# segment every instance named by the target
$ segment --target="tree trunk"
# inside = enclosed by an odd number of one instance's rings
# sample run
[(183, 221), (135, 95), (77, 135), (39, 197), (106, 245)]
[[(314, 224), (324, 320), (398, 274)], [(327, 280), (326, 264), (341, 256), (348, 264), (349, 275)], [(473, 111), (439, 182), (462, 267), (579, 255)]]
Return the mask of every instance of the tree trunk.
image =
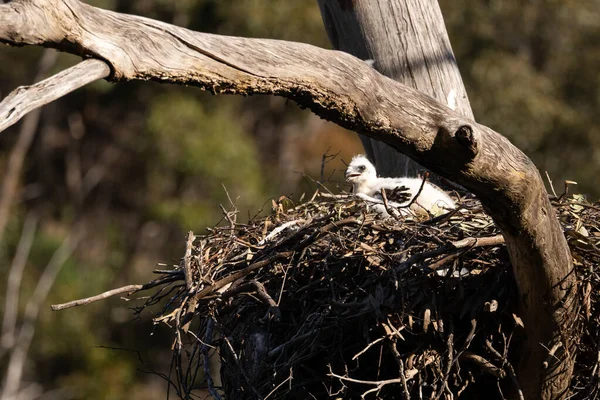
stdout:
[[(437, 1), (401, 0), (390, 0), (377, 2), (366, 0), (345, 1), (331, 0), (318, 0), (326, 30), (334, 48), (351, 54), (363, 60), (374, 59), (374, 68), (380, 73), (430, 96), (442, 103), (448, 105), (463, 116), (473, 120), (473, 115), (469, 102), (445, 27), (444, 21)], [(360, 135), (361, 140), (368, 156), (375, 164), (379, 173), (383, 176), (414, 176), (424, 168), (408, 157), (382, 142)]]
[[(401, 0), (390, 0), (375, 2), (367, 0), (340, 1), (336, 0), (317, 0), (330, 41), (334, 48), (351, 54), (363, 60), (374, 60), (373, 67), (380, 73), (430, 96), (447, 105), (466, 118), (473, 119), (473, 114), (444, 23), (443, 17), (437, 1)], [(558, 387), (568, 384), (568, 378), (562, 382), (549, 382), (547, 371), (542, 371), (541, 364), (545, 356), (543, 348), (538, 340), (549, 332), (532, 332), (551, 322), (540, 316), (550, 310), (540, 310), (535, 303), (543, 300), (545, 294), (533, 294), (537, 287), (536, 282), (545, 278), (532, 270), (516, 267), (515, 272), (523, 298), (523, 313), (533, 326), (528, 326), (530, 335), (529, 345), (520, 365), (519, 376), (528, 399), (540, 397), (539, 383), (543, 381), (556, 387), (544, 393), (549, 396), (552, 391), (558, 396)], [(366, 153), (374, 162), (379, 173), (384, 176), (414, 176), (422, 168), (418, 163), (386, 144), (360, 134)], [(532, 261), (527, 247), (523, 250), (523, 243), (517, 243), (504, 231), (513, 263), (524, 265)], [(569, 252), (565, 245), (557, 245), (563, 238), (551, 238), (558, 248), (556, 256), (564, 266), (563, 273), (571, 269)], [(571, 374), (572, 364), (567, 363), (559, 368), (566, 376)], [(534, 190), (540, 190), (539, 196), (545, 196), (546, 191), (543, 185), (538, 183), (530, 195), (535, 196)], [(541, 217), (534, 213), (529, 216), (534, 222)], [(565, 297), (573, 299), (574, 294), (564, 291)], [(545, 213), (544, 209), (537, 209), (541, 213)], [(562, 236), (562, 231), (555, 234)]]

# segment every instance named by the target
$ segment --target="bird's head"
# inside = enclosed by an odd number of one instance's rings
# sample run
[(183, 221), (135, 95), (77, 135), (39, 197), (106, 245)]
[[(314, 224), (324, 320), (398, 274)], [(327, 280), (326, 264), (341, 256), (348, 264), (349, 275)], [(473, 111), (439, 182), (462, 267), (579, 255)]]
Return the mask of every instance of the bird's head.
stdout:
[(355, 186), (360, 185), (360, 184), (376, 178), (377, 176), (375, 168), (371, 162), (363, 155), (357, 155), (352, 159), (347, 168), (345, 174), (346, 181), (351, 183)]

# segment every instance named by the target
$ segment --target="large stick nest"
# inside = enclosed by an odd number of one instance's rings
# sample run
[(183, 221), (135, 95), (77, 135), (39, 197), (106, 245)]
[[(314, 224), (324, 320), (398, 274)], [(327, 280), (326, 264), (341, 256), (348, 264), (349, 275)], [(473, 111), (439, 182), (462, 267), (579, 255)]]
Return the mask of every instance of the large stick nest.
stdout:
[[(225, 212), (224, 223), (203, 235), (189, 235), (186, 255), (173, 270), (154, 271), (162, 275), (146, 287), (161, 285), (161, 290), (148, 299), (146, 305), (161, 304), (161, 316), (154, 321), (170, 325), (175, 332), (173, 368), (170, 380), (179, 397), (188, 398), (206, 387), (214, 397), (240, 398), (448, 398), (501, 398), (519, 393), (520, 386), (514, 372), (525, 333), (517, 306), (518, 295), (509, 259), (500, 232), (475, 199), (464, 199), (458, 211), (427, 220), (383, 218), (368, 214), (363, 203), (351, 197), (316, 194), (311, 200), (295, 206), (287, 197), (273, 203), (274, 214), (242, 224), (236, 222), (235, 208)], [(580, 197), (567, 196), (554, 203), (571, 249), (578, 278), (579, 293), (583, 307), (578, 312), (582, 334), (577, 349), (577, 364), (571, 387), (574, 400), (600, 396), (600, 324), (599, 225), (600, 207), (587, 203)], [(213, 382), (220, 372), (210, 370), (209, 357), (220, 355), (222, 388)]]

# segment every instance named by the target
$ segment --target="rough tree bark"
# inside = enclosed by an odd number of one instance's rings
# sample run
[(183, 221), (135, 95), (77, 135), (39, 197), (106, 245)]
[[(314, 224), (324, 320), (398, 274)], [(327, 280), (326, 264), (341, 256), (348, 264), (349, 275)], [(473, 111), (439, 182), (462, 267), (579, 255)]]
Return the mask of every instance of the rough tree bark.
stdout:
[[(344, 51), (364, 60), (374, 60), (374, 68), (380, 73), (430, 96), (443, 103), (448, 105), (463, 116), (473, 119), (473, 115), (457, 64), (450, 43), (440, 8), (437, 1), (400, 0), (389, 0), (382, 2), (375, 2), (367, 0), (344, 1), (330, 0), (318, 0), (325, 27), (330, 41), (335, 49)], [(375, 163), (380, 174), (387, 176), (414, 176), (422, 168), (412, 160), (385, 143), (361, 136), (365, 151)]]
[[(430, 97), (383, 76), (358, 59), (346, 53), (321, 49), (300, 43), (221, 36), (194, 32), (150, 19), (116, 13), (92, 7), (75, 0), (14, 0), (0, 6), (0, 41), (13, 45), (41, 45), (104, 61), (110, 66), (109, 81), (147, 80), (194, 85), (214, 93), (249, 94), (273, 94), (287, 97), (340, 125), (386, 143), (435, 172), (466, 187), (479, 197), (486, 209), (502, 230), (509, 250), (522, 300), (522, 314), (528, 336), (519, 377), (526, 396), (530, 399), (566, 398), (574, 361), (572, 333), (577, 300), (570, 252), (539, 173), (531, 161), (500, 134), (465, 117)], [(19, 110), (0, 102), (0, 122)], [(55, 88), (49, 85), (39, 96), (50, 99)], [(556, 350), (551, 357), (546, 349)]]

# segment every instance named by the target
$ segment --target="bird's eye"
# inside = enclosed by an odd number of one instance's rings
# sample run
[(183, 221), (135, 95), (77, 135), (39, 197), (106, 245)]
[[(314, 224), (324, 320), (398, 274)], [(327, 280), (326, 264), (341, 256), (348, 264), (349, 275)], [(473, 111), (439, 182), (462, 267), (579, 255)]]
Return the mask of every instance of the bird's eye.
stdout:
[(364, 171), (366, 167), (362, 165), (358, 167), (358, 170), (362, 172), (363, 171)]

